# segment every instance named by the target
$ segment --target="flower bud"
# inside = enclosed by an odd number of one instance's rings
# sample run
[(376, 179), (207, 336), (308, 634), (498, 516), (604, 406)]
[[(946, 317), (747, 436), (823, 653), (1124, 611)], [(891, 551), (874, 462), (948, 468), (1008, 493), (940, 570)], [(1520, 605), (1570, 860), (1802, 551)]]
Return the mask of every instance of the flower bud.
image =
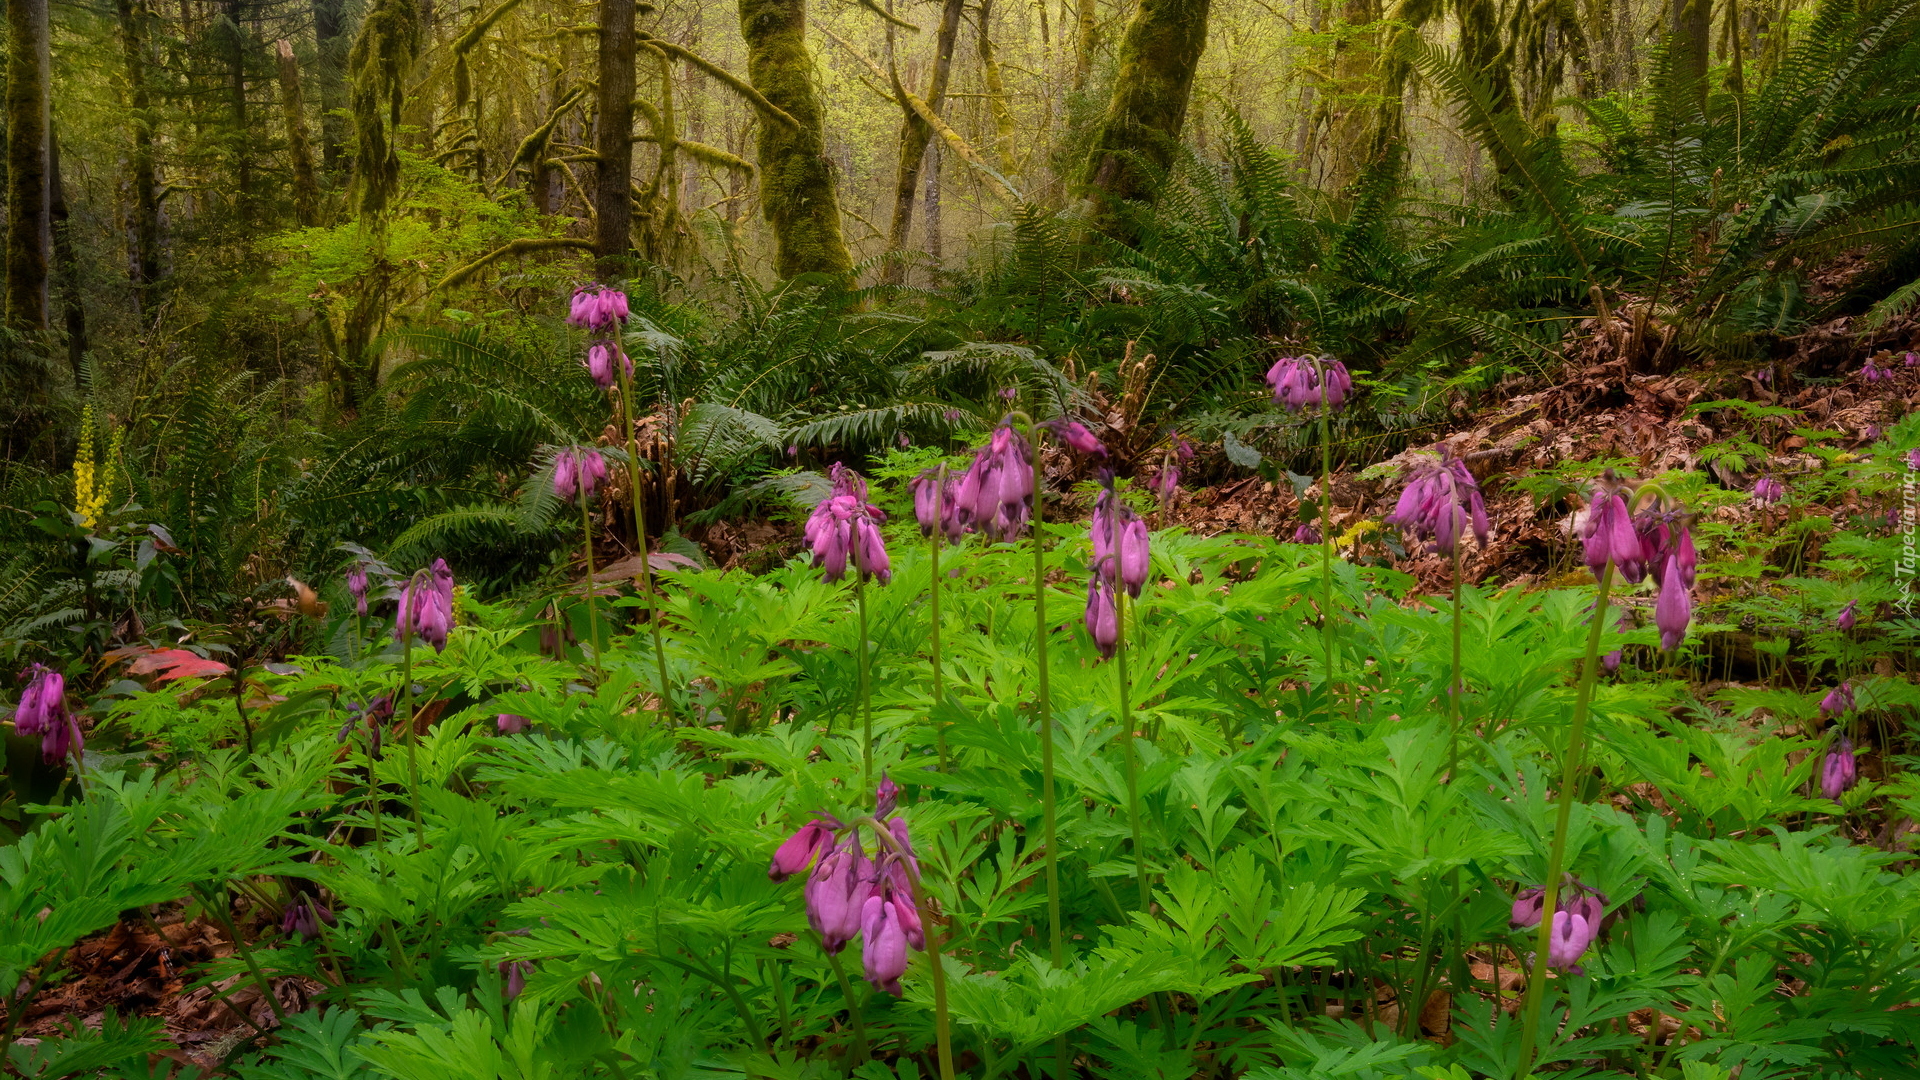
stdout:
[(1855, 748), (1850, 739), (1840, 736), (1833, 744), (1823, 762), (1821, 772), (1821, 792), (1829, 800), (1838, 802), (1843, 794), (1857, 784), (1858, 774)]
[(369, 583), (364, 563), (356, 563), (348, 572), (346, 576), (347, 587), (356, 604), (356, 615), (365, 616), (368, 612), (367, 596)]
[(908, 942), (894, 905), (877, 894), (864, 900), (860, 929), (864, 936), (862, 955), (865, 977), (877, 988), (896, 996), (903, 994), (899, 981), (907, 968)]
[(1836, 627), (1843, 632), (1853, 630), (1856, 624), (1856, 612), (1858, 604), (1858, 600), (1848, 601), (1836, 619)]
[(821, 935), (825, 949), (830, 954), (836, 954), (859, 932), (862, 909), (873, 889), (869, 876), (871, 866), (856, 842), (849, 847), (840, 848), (825, 855), (804, 888), (810, 925)]
[(1660, 632), (1662, 650), (1670, 652), (1676, 649), (1684, 637), (1691, 619), (1692, 603), (1690, 590), (1685, 583), (1680, 560), (1675, 558), (1668, 562), (1666, 578), (1661, 583), (1655, 614), (1655, 623)]
[(778, 883), (807, 868), (819, 856), (830, 854), (836, 849), (833, 830), (820, 818), (805, 824), (781, 844), (774, 854), (768, 870), (769, 879)]
[(525, 716), (508, 713), (501, 713), (496, 715), (496, 725), (497, 733), (503, 735), (519, 734), (529, 729), (530, 721)]
[(875, 788), (875, 818), (885, 819), (896, 809), (901, 789), (899, 785), (891, 779), (888, 773), (883, 769), (880, 781)]
[(1118, 640), (1119, 630), (1113, 594), (1110, 587), (1102, 583), (1096, 574), (1088, 583), (1088, 597), (1085, 618), (1086, 627), (1103, 658), (1111, 658), (1114, 654)]
[(1084, 456), (1108, 457), (1108, 453), (1103, 444), (1081, 422), (1062, 419), (1053, 422), (1052, 426), (1058, 438), (1075, 452)]

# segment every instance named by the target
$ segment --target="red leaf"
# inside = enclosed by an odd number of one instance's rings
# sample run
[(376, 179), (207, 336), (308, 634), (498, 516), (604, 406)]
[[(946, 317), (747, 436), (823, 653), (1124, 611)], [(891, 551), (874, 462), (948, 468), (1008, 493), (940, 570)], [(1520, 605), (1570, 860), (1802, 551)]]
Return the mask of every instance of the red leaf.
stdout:
[(228, 673), (231, 669), (223, 663), (201, 657), (185, 649), (174, 649), (152, 653), (138, 659), (128, 668), (131, 675), (145, 675), (159, 672), (162, 681), (184, 678), (216, 676)]

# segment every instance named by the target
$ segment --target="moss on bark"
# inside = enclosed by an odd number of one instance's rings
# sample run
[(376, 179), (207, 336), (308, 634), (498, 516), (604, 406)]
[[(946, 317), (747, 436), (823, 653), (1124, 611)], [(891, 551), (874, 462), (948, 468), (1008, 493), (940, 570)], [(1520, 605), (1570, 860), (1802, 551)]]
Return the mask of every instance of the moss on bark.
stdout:
[(748, 76), (755, 90), (797, 122), (795, 129), (763, 120), (758, 128), (757, 149), (763, 213), (776, 237), (775, 267), (781, 277), (820, 272), (844, 277), (852, 272), (852, 260), (844, 240), (831, 166), (825, 156), (821, 106), (812, 78), (812, 61), (805, 42), (805, 0), (738, 0), (742, 34), (748, 46)]
[(1152, 199), (1155, 185), (1175, 160), (1198, 62), (1205, 47), (1210, 0), (1141, 0), (1120, 44), (1118, 68), (1109, 104), (1097, 127), (1083, 175), (1083, 188), (1093, 201), (1095, 228), (1124, 239), (1132, 237), (1126, 204)]
[(10, 0), (7, 13), (9, 35), (6, 73), (7, 167), (6, 316), (9, 325), (18, 330), (45, 330), (48, 325), (48, 276), (51, 239), (48, 156), (49, 150), (51, 59), (47, 0)]

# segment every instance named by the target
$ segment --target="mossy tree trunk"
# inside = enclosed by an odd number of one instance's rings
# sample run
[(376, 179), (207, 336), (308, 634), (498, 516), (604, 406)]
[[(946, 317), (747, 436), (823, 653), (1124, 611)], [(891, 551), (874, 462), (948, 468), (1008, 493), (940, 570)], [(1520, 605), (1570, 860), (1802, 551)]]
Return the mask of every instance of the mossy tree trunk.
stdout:
[(602, 276), (614, 277), (631, 249), (632, 199), (632, 105), (635, 83), (635, 0), (600, 0), (598, 54), (598, 92), (596, 115), (595, 252)]
[(154, 144), (155, 130), (152, 94), (147, 73), (149, 29), (153, 15), (145, 0), (117, 0), (117, 12), (127, 80), (127, 116), (130, 140), (128, 164), (132, 201), (130, 209), (131, 247), (129, 269), (136, 311), (143, 310), (151, 298), (150, 294), (161, 273), (159, 218), (159, 188)]
[[(920, 191), (921, 172), (933, 129), (909, 106), (904, 112), (900, 131), (894, 207), (887, 251), (897, 253), (905, 250), (910, 237), (913, 208)], [(937, 114), (943, 109), (965, 0), (945, 0), (936, 35), (933, 67), (924, 101)], [(905, 283), (905, 262), (895, 261), (887, 266), (886, 279), (893, 284)]]
[(229, 134), (235, 218), (244, 228), (251, 214), (252, 167), (247, 90), (247, 49), (246, 12), (241, 0), (227, 0), (223, 9), (227, 54), (227, 91), (231, 130)]
[(775, 267), (781, 278), (810, 273), (850, 276), (853, 262), (843, 237), (832, 171), (825, 154), (821, 104), (812, 80), (812, 62), (805, 41), (805, 0), (739, 0), (740, 27), (748, 48), (748, 73), (751, 84), (766, 100), (792, 118), (795, 126), (761, 120), (757, 141), (762, 209), (776, 240)]
[(51, 244), (51, 217), (49, 192), (50, 44), (47, 0), (9, 0), (7, 6), (8, 40), (6, 92), (7, 110), (7, 177), (6, 314), (8, 325), (18, 330), (37, 331), (48, 327), (48, 274)]
[(1325, 185), (1335, 192), (1348, 186), (1361, 175), (1377, 156), (1379, 146), (1376, 99), (1380, 58), (1380, 35), (1377, 29), (1358, 31), (1351, 28), (1372, 26), (1381, 20), (1380, 0), (1344, 0), (1340, 21), (1347, 29), (1342, 34), (1333, 59), (1333, 77), (1322, 99), (1328, 126), (1328, 167)]
[(283, 118), (287, 134), (292, 173), (292, 192), (299, 221), (306, 226), (318, 225), (319, 193), (306, 121), (299, 67), (290, 42), (282, 38), (276, 44), (276, 52)]
[(1707, 93), (1707, 79), (1711, 38), (1711, 0), (1670, 0), (1671, 31), (1674, 35), (1672, 62), (1675, 80), (1689, 89), (1698, 105), (1704, 110)]
[(1157, 182), (1174, 163), (1197, 68), (1206, 40), (1210, 0), (1141, 0), (1121, 42), (1118, 68), (1109, 104), (1095, 131), (1082, 183), (1094, 203), (1094, 223), (1099, 230), (1123, 239), (1132, 239), (1128, 204), (1151, 200)]
[(48, 131), (49, 219), (53, 234), (53, 250), (60, 290), (65, 324), (69, 365), (77, 383), (80, 377), (84, 358), (89, 348), (80, 266), (72, 240), (69, 207), (65, 197), (57, 129), (50, 122)]
[(314, 71), (318, 84), (321, 108), (321, 168), (331, 182), (339, 176), (345, 155), (346, 125), (342, 111), (348, 107), (345, 73), (350, 39), (348, 32), (345, 0), (313, 0), (312, 9), (316, 48)]

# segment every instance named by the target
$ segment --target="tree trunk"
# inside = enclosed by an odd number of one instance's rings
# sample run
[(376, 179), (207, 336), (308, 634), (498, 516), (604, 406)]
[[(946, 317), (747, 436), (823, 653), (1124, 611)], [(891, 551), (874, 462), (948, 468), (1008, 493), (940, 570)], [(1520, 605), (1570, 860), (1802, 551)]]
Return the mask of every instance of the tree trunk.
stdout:
[[(1376, 124), (1377, 110), (1370, 104), (1377, 86), (1376, 70), (1379, 59), (1379, 31), (1343, 34), (1335, 52), (1333, 81), (1321, 103), (1329, 122), (1329, 151), (1327, 188), (1341, 190), (1356, 180), (1373, 160), (1377, 151)], [(1348, 27), (1367, 26), (1380, 21), (1380, 0), (1344, 0), (1340, 21)]]
[(298, 67), (290, 42), (282, 38), (276, 44), (282, 109), (288, 138), (293, 177), (292, 189), (297, 215), (302, 225), (311, 227), (318, 224), (319, 190), (315, 175)]
[[(894, 205), (887, 251), (898, 254), (906, 249), (910, 237), (913, 206), (918, 197), (921, 168), (932, 133), (931, 127), (912, 108), (906, 108), (900, 129)], [(937, 115), (942, 108), (948, 85), (964, 0), (945, 0), (936, 36), (934, 61), (924, 101)], [(897, 259), (886, 266), (885, 277), (891, 284), (902, 284), (905, 279), (905, 263)]]
[(6, 91), (7, 109), (7, 211), (8, 215), (6, 309), (8, 325), (20, 331), (46, 330), (48, 323), (48, 268), (51, 244), (49, 183), (50, 71), (50, 44), (47, 0), (9, 0), (6, 8), (9, 33)]
[[(992, 7), (992, 0), (980, 0), (977, 13), (978, 23), (978, 52), (982, 68), (982, 75), (996, 132), (996, 155), (1002, 172), (1011, 177), (1018, 169), (1014, 158), (1015, 128), (1001, 69), (990, 34)], [(1045, 9), (1043, 4), (1040, 8), (1043, 18)]]
[(943, 246), (941, 212), (941, 177), (942, 153), (940, 144), (936, 142), (929, 145), (927, 153), (924, 207), (926, 238), (925, 249), (930, 259), (935, 277), (933, 284), (938, 284), (938, 275), (943, 268)]
[(775, 271), (783, 278), (806, 273), (822, 273), (843, 277), (852, 274), (852, 260), (844, 240), (831, 167), (825, 153), (821, 106), (812, 79), (812, 64), (805, 40), (805, 0), (738, 0), (742, 33), (748, 48), (748, 74), (753, 87), (796, 122), (794, 127), (760, 118), (757, 151), (763, 213), (776, 237)]
[(1671, 0), (1670, 8), (1674, 38), (1672, 53), (1673, 70), (1676, 81), (1686, 88), (1703, 111), (1707, 95), (1707, 80), (1709, 52), (1711, 37), (1711, 0)]
[(236, 220), (244, 227), (249, 217), (252, 181), (246, 76), (246, 47), (242, 0), (226, 0), (224, 12), (229, 36), (227, 87), (232, 126), (231, 144)]
[(50, 122), (48, 130), (49, 213), (53, 236), (53, 247), (60, 284), (66, 328), (69, 365), (78, 383), (85, 354), (89, 347), (79, 263), (71, 239), (68, 207), (64, 194), (57, 131)]
[(1090, 80), (1094, 55), (1098, 45), (1098, 26), (1096, 0), (1077, 0), (1075, 13), (1076, 17), (1075, 64), (1072, 88), (1076, 91), (1085, 91)]
[(152, 13), (143, 0), (116, 0), (128, 86), (128, 114), (131, 148), (128, 161), (132, 188), (130, 274), (136, 313), (144, 308), (161, 273), (158, 188), (151, 93), (147, 77), (148, 28)]
[(1126, 203), (1151, 200), (1157, 180), (1174, 163), (1197, 66), (1206, 42), (1209, 0), (1142, 0), (1122, 39), (1112, 96), (1095, 132), (1083, 182), (1093, 200), (1095, 228), (1126, 240), (1133, 236)]
[(598, 56), (598, 95), (596, 113), (595, 253), (602, 276), (616, 277), (631, 248), (632, 103), (635, 85), (635, 0), (600, 0)]
[(320, 93), (322, 169), (331, 180), (337, 180), (342, 167), (346, 137), (346, 122), (342, 113), (349, 105), (344, 75), (350, 38), (346, 26), (345, 0), (311, 0), (317, 54), (315, 68)]

